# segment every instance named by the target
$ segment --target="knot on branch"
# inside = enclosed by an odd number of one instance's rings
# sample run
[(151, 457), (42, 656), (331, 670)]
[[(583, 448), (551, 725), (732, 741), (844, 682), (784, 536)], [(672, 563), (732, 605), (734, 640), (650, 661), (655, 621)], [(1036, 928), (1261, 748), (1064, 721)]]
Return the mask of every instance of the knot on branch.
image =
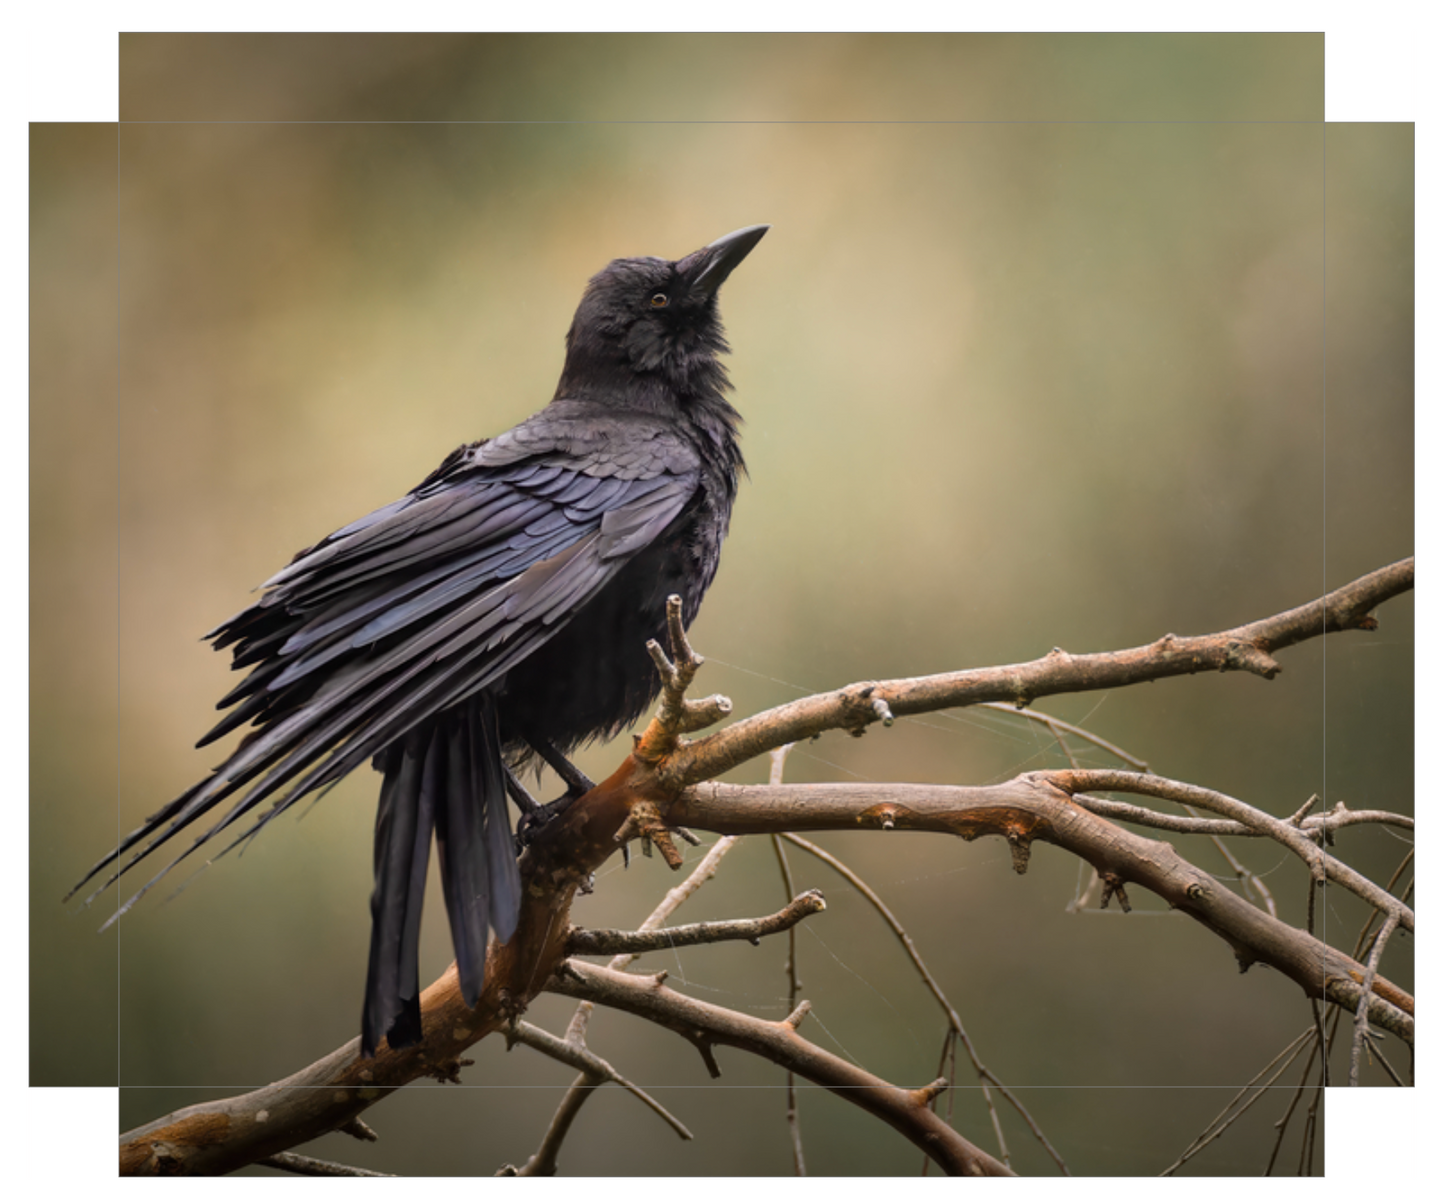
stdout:
[(883, 830), (893, 830), (910, 811), (892, 802), (884, 802), (870, 807), (859, 814), (857, 819), (860, 826), (874, 825)]
[(842, 694), (842, 716), (841, 725), (852, 737), (861, 737), (869, 725), (876, 721), (889, 728), (896, 720), (886, 699), (875, 683), (865, 682), (849, 686)]
[[(583, 982), (584, 978), (568, 958), (563, 958), (558, 961), (553, 968), (552, 979), (560, 981), (568, 981)], [(508, 1049), (510, 1049), (511, 1042), (516, 1033), (514, 1029), (508, 1036)]]
[(1238, 670), (1247, 671), (1267, 679), (1274, 679), (1282, 669), (1281, 665), (1258, 645), (1254, 643), (1231, 638), (1226, 644), (1219, 670), (1223, 672)]
[(681, 598), (674, 594), (667, 600), (667, 616), (670, 657), (655, 640), (648, 640), (646, 648), (658, 672), (662, 685), (661, 697), (657, 711), (645, 731), (634, 739), (634, 754), (644, 763), (655, 765), (685, 742), (682, 736), (713, 725), (731, 712), (732, 704), (729, 698), (716, 694), (700, 700), (689, 700), (685, 694), (705, 660), (695, 652), (687, 638), (683, 623)]
[(630, 808), (626, 819), (613, 837), (616, 842), (624, 844), (634, 838), (644, 839), (646, 847), (655, 846), (669, 867), (676, 870), (682, 866), (683, 860), (671, 838), (671, 832), (655, 804), (643, 799)]
[(1160, 659), (1167, 659), (1176, 653), (1175, 645), (1178, 640), (1178, 636), (1171, 632), (1164, 634), (1149, 647)]
[(373, 1142), (378, 1141), (378, 1136), (372, 1129), (357, 1116), (354, 1116), (335, 1128), (336, 1132), (348, 1135), (362, 1141)]
[(936, 1099), (950, 1087), (948, 1078), (940, 1077), (927, 1085), (910, 1091), (909, 1095), (911, 1100), (921, 1107), (930, 1107)]

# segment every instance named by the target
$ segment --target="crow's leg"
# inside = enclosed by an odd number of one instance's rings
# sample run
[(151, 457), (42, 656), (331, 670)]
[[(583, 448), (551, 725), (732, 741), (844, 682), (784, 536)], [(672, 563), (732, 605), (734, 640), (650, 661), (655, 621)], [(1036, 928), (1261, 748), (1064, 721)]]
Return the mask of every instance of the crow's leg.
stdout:
[(595, 783), (569, 761), (550, 741), (540, 738), (534, 738), (524, 734), (524, 741), (545, 761), (567, 786), (567, 796), (574, 800), (595, 787)]
[(533, 736), (523, 732), (522, 739), (566, 783), (567, 791), (551, 802), (539, 805), (533, 800), (531, 808), (519, 800), (519, 804), (526, 811), (518, 826), (517, 837), (521, 846), (525, 847), (542, 827), (564, 812), (581, 796), (595, 787), (594, 783), (574, 765), (547, 739)]
[(541, 803), (536, 800), (525, 787), (510, 766), (503, 767), (507, 792), (524, 815), (532, 814), (542, 807)]
[(542, 803), (537, 801), (525, 787), (510, 766), (504, 764), (503, 769), (507, 792), (522, 814), (518, 821), (514, 842), (516, 853), (520, 854), (524, 849), (531, 834), (536, 832), (529, 825), (535, 816), (543, 807)]

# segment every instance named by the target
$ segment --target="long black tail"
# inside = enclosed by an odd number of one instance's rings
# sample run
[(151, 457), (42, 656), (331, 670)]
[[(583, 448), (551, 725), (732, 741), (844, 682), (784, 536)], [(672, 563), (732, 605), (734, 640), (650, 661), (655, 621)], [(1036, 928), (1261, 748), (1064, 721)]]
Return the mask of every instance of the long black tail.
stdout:
[(420, 1042), (418, 941), (431, 838), (435, 829), (444, 895), (464, 1000), (474, 1006), (482, 989), (488, 924), (503, 942), (512, 936), (518, 920), (521, 889), (508, 817), (504, 770), (495, 709), (491, 697), (482, 693), (412, 730), (377, 756), (374, 764), (384, 775), (375, 834), (371, 945), (362, 1024), (362, 1051), (371, 1056), (384, 1036), (393, 1048)]

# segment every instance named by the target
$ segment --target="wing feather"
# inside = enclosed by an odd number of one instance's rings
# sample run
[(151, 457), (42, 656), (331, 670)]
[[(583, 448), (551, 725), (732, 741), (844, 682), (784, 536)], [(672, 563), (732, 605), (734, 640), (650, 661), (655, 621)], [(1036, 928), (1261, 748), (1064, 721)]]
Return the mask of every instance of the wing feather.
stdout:
[[(270, 799), (273, 805), (239, 837), (243, 840), (311, 790), (330, 784), (446, 709), (490, 688), (547, 641), (634, 556), (678, 518), (698, 487), (698, 461), (690, 447), (642, 429), (638, 445), (588, 445), (584, 463), (570, 459), (584, 435), (560, 426), (562, 431), (464, 448), (415, 492), (350, 524), (302, 554), (269, 581), (261, 599), (208, 634), (217, 647), (234, 645), (234, 666), (256, 666), (221, 704), (235, 706), (202, 743), (251, 721), (255, 728), (214, 774), (152, 816), (91, 870), (77, 890), (107, 868), (116, 867), (104, 887), (224, 800), (231, 807), (179, 857), (184, 857)], [(512, 859), (496, 816), (482, 842), (496, 874)], [(416, 796), (425, 791), (420, 778), (408, 777), (406, 790)], [(397, 856), (414, 836), (398, 830)], [(490, 779), (480, 790), (497, 796)]]

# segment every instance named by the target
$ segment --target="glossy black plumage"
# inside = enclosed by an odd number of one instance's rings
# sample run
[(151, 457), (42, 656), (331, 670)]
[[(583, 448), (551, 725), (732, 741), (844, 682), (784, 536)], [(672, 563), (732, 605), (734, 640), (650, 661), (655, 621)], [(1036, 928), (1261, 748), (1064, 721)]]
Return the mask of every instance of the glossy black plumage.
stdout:
[(563, 752), (592, 737), (609, 736), (637, 719), (657, 693), (657, 678), (644, 643), (665, 637), (665, 600), (677, 592), (690, 624), (715, 573), (743, 463), (719, 355), (727, 350), (717, 309), (716, 289), (768, 229), (759, 226), (738, 231), (677, 262), (648, 258), (615, 261), (590, 281), (570, 330), (561, 382), (549, 406), (497, 438), (458, 448), (415, 490), (320, 541), (267, 582), (262, 598), (208, 634), (217, 648), (232, 647), (233, 667), (253, 669), (218, 707), (234, 707), (198, 745), (250, 724), (253, 729), (215, 773), (157, 812), (92, 869), (80, 886), (113, 866), (99, 892), (166, 841), (226, 801), (228, 808), (164, 871), (224, 831), (244, 840), (304, 795), (336, 781), (370, 758), (383, 777), (376, 829), (372, 940), (363, 1017), (363, 1050), (373, 1052), (384, 1034), (397, 1047), (420, 1039), (417, 948), (427, 859), (434, 834), (464, 997), (472, 1005), (481, 991), (488, 925), (505, 942), (518, 922), (520, 888), (506, 804), (504, 765), (543, 745)]

